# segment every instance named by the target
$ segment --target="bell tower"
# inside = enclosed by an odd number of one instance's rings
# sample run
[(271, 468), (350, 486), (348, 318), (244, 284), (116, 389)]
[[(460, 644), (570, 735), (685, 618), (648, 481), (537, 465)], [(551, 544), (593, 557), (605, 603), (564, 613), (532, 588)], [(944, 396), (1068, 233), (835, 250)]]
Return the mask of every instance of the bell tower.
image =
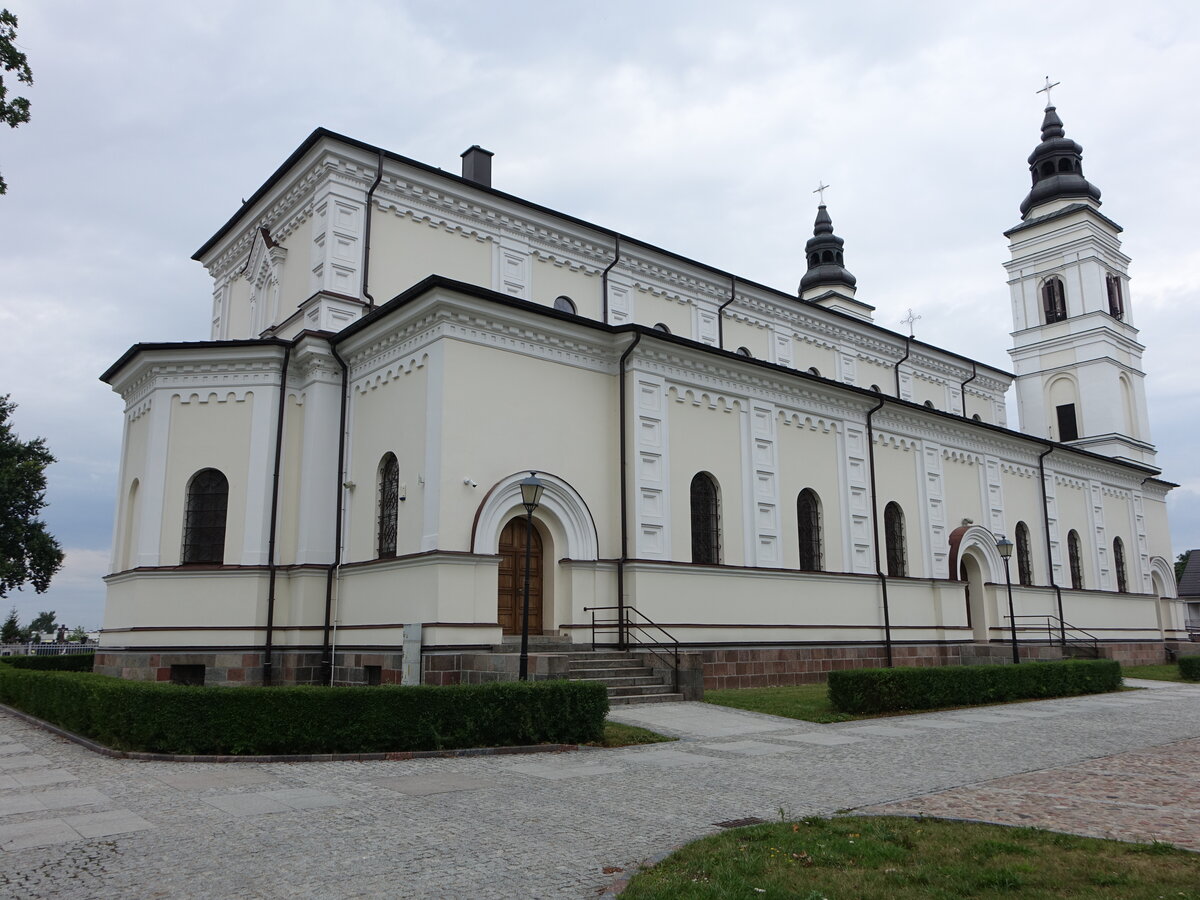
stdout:
[(1013, 313), (1013, 364), (1021, 429), (1026, 433), (1063, 442), (1105, 455), (1154, 466), (1156, 453), (1150, 438), (1142, 365), (1143, 345), (1138, 342), (1129, 295), (1128, 257), (1121, 252), (1120, 226), (1099, 211), (1101, 193), (1083, 174), (1081, 144), (1065, 136), (1064, 124), (1049, 99), (1050, 82), (1047, 78), (1046, 102), (1040, 142), (1027, 159), (1033, 185), (1020, 206), (1021, 222), (1006, 232), (1012, 259), (1006, 263)]

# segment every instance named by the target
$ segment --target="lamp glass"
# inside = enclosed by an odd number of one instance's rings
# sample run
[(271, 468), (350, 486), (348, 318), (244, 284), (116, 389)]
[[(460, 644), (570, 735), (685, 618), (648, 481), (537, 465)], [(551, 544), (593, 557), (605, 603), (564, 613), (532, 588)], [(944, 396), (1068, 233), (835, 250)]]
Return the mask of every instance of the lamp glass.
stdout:
[(1013, 550), (1014, 544), (1005, 537), (1001, 537), (997, 542), (996, 546), (1002, 558), (1007, 559), (1011, 557)]
[(541, 480), (537, 478), (535, 472), (531, 472), (529, 477), (524, 479), (520, 483), (520, 489), (522, 498), (522, 502), (527, 511), (532, 512), (539, 505), (542, 494), (544, 490), (544, 484)]

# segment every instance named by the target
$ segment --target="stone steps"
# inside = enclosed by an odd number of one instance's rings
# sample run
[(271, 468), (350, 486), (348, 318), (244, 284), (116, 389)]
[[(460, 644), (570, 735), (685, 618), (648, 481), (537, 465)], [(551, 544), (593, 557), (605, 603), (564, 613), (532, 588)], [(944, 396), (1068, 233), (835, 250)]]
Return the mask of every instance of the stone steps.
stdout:
[(607, 688), (611, 705), (626, 705), (634, 703), (682, 701), (682, 694), (674, 693), (666, 678), (654, 675), (652, 669), (644, 665), (630, 653), (617, 651), (571, 652), (568, 667), (571, 680), (602, 682)]

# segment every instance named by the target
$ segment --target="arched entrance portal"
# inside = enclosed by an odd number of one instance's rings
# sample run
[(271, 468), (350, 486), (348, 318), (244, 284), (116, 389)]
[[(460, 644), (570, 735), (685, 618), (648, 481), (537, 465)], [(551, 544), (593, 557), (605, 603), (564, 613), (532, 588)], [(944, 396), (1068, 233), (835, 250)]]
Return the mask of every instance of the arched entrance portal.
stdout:
[(985, 643), (989, 640), (989, 629), (984, 592), (984, 580), (981, 566), (972, 553), (963, 554), (960, 570), (960, 576), (965, 585), (968, 617), (973, 633), (973, 638), (976, 642)]
[[(528, 519), (522, 516), (511, 519), (501, 532), (498, 549), (500, 559), (498, 585), (498, 621), (505, 635), (521, 634), (527, 536), (529, 532)], [(543, 554), (542, 541), (535, 524), (530, 555), (529, 578), (529, 634), (540, 635), (543, 629)]]

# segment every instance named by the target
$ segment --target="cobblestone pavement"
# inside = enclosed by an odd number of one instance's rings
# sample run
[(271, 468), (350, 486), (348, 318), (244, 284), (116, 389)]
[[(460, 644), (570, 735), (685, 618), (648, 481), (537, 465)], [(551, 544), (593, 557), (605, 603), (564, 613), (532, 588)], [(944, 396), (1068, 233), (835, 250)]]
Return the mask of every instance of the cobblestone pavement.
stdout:
[[(1176, 788), (1194, 829), (1196, 803), (1195, 763), (1185, 757), (1200, 736), (1200, 686), (1162, 685), (1154, 690), (821, 726), (689, 702), (621, 708), (613, 718), (680, 735), (678, 744), (548, 754), (379, 762), (195, 764), (108, 759), (8, 715), (0, 714), (0, 898), (303, 898), (386, 897), (503, 898), (596, 896), (623, 870), (660, 851), (715, 830), (712, 823), (749, 816), (773, 819), (924, 798), (950, 789), (1038, 792), (1037, 778), (1049, 778), (1066, 813), (1085, 794), (1093, 816), (1109, 814), (1091, 780), (1131, 772)], [(1174, 840), (1171, 824), (1146, 818), (1144, 837)]]

